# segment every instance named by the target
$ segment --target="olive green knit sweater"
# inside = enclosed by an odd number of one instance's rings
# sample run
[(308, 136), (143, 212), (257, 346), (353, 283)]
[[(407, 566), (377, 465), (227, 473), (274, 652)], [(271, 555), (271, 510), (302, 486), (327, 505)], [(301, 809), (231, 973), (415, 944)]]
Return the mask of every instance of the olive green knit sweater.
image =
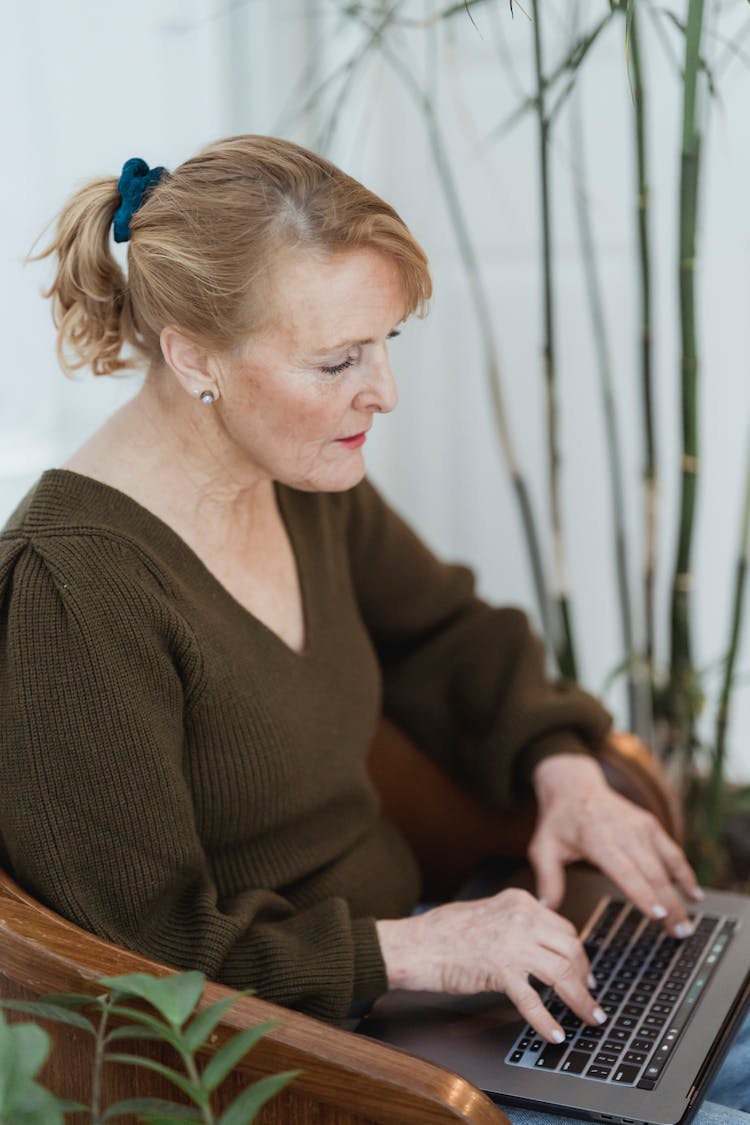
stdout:
[(440, 564), (366, 482), (347, 493), (313, 494), (277, 487), (277, 497), (297, 559), (304, 602), (307, 648), (298, 655), (234, 600), (175, 532), (125, 494), (78, 474), (56, 470), (45, 473), (0, 535), (0, 859), (24, 886), (55, 910), (92, 932), (178, 967), (200, 969), (213, 978), (323, 1018), (341, 1020), (352, 1002), (382, 993), (387, 983), (373, 919), (408, 914), (419, 896), (419, 876), (409, 846), (382, 816), (364, 766), (377, 718), (383, 709), (435, 759), (496, 807), (506, 805), (534, 762), (549, 752), (580, 749), (601, 739), (609, 724), (608, 714), (585, 693), (545, 682), (540, 651), (519, 611), (491, 609), (475, 597), (469, 571)]

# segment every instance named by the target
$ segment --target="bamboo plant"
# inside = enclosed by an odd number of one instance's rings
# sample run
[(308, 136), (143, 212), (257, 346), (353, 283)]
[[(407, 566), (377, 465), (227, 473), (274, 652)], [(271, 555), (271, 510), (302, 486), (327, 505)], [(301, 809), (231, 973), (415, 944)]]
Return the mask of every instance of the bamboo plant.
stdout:
[[(550, 220), (551, 164), (561, 159), (557, 123), (609, 24), (624, 17), (625, 54), (621, 76), (631, 94), (638, 330), (638, 364), (632, 379), (639, 389), (642, 430), (642, 625), (637, 631), (628, 586), (628, 553), (623, 516), (624, 490), (610, 354), (589, 217), (581, 135), (572, 139), (579, 179), (576, 204), (601, 387), (612, 500), (616, 574), (623, 648), (616, 666), (628, 677), (629, 723), (665, 758), (689, 801), (705, 803), (702, 833), (716, 851), (729, 805), (725, 780), (727, 726), (742, 628), (744, 574), (747, 563), (747, 506), (736, 590), (707, 791), (696, 797), (697, 718), (702, 704), (702, 683), (695, 665), (692, 614), (692, 558), (699, 471), (698, 363), (696, 278), (702, 126), (708, 95), (717, 91), (716, 76), (728, 62), (742, 57), (741, 37), (724, 44), (714, 72), (709, 62), (704, 0), (686, 0), (685, 20), (645, 0), (614, 0), (582, 30), (576, 29), (560, 58), (547, 64), (543, 47), (546, 20), (561, 19), (565, 6), (511, 4), (505, 16), (531, 20), (535, 88), (502, 114), (501, 122), (486, 139), (486, 145), (497, 144), (530, 117), (536, 121), (544, 278), (540, 295), (547, 410), (548, 486), (550, 498), (549, 537), (553, 544), (552, 582), (541, 552), (539, 528), (505, 407), (495, 326), (500, 321), (484, 283), (475, 238), (450, 156), (433, 84), (423, 83), (405, 45), (405, 36), (420, 29), (432, 36), (451, 21), (471, 19), (480, 36), (480, 13), (494, 0), (471, 0), (435, 6), (431, 12), (413, 17), (405, 0), (353, 4), (340, 0), (335, 10), (362, 29), (366, 48), (385, 61), (420, 111), (440, 187), (473, 300), (483, 346), (488, 387), (501, 447), (517, 498), (544, 635), (561, 671), (573, 678), (577, 668), (572, 635), (560, 499), (561, 459), (557, 420), (558, 378), (555, 329), (554, 248)], [(658, 484), (670, 467), (660, 463), (655, 411), (656, 391), (651, 284), (653, 251), (649, 227), (650, 200), (647, 149), (648, 114), (644, 30), (656, 31), (653, 41), (677, 57), (664, 31), (665, 22), (680, 40), (683, 56), (676, 67), (683, 94), (679, 194), (679, 264), (676, 290), (679, 298), (681, 432), (679, 518), (668, 627), (669, 657), (666, 670), (658, 665), (657, 545), (667, 532), (659, 527)], [(338, 128), (344, 94), (334, 101), (333, 120)], [(351, 92), (352, 68), (348, 68), (345, 94)]]

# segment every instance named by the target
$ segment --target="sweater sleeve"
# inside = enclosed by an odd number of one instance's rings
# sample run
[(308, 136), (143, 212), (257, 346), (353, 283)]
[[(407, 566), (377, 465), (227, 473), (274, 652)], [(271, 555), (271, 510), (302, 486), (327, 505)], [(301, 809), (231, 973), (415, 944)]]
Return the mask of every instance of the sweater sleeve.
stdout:
[(440, 563), (367, 480), (349, 493), (349, 546), (353, 581), (360, 609), (384, 669), (384, 710), (428, 755), (495, 809), (509, 806), (514, 796), (528, 789), (533, 767), (547, 755), (562, 752), (585, 753), (594, 749), (611, 726), (610, 716), (595, 699), (569, 682), (551, 682), (545, 675), (543, 646), (531, 631), (525, 615), (515, 608), (493, 608), (476, 597), (473, 575), (467, 568)]
[(103, 581), (87, 581), (71, 567), (63, 574), (40, 546), (20, 545), (9, 571), (0, 576), (0, 824), (4, 858), (19, 881), (44, 903), (85, 929), (179, 968), (195, 968), (232, 987), (253, 987), (262, 997), (325, 1019), (343, 1020), (351, 1003), (386, 991), (385, 971), (373, 919), (352, 918), (343, 898), (331, 898), (298, 910), (279, 893), (254, 888), (220, 901), (196, 823), (194, 806), (182, 766), (184, 731), (186, 664), (199, 658), (176, 625), (160, 615), (157, 599), (139, 595), (114, 571)]

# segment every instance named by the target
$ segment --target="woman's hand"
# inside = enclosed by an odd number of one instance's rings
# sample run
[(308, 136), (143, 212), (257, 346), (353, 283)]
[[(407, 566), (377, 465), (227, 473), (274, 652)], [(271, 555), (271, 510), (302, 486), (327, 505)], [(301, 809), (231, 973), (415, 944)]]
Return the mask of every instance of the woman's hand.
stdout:
[(560, 754), (542, 760), (533, 771), (533, 782), (538, 804), (538, 819), (529, 849), (529, 858), (535, 871), (539, 898), (554, 909), (560, 905), (564, 892), (564, 865), (579, 859), (591, 862), (602, 870), (644, 914), (664, 920), (665, 927), (677, 937), (686, 937), (691, 929), (679, 890), (694, 902), (702, 897), (696, 878), (681, 848), (668, 836), (655, 817), (616, 793), (608, 784), (600, 767), (593, 759), (580, 755)]
[(605, 1023), (606, 1016), (589, 993), (590, 965), (574, 926), (521, 889), (510, 889), (488, 899), (448, 904), (409, 918), (376, 922), (390, 987), (464, 994), (491, 991), (504, 992), (522, 1015), (543, 1038), (560, 1043), (566, 1036), (529, 982), (529, 975), (553, 987), (558, 996), (587, 1024)]

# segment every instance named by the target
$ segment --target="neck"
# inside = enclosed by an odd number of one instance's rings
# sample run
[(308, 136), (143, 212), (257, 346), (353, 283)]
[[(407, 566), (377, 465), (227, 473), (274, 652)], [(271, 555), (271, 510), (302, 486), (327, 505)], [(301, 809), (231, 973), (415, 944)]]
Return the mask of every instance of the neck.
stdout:
[(227, 435), (218, 409), (189, 397), (164, 370), (151, 369), (139, 393), (112, 416), (105, 426), (68, 461), (65, 467), (90, 475), (123, 491), (176, 527), (195, 526), (207, 534), (221, 535), (231, 525), (234, 535), (273, 503), (273, 482), (240, 454)]

